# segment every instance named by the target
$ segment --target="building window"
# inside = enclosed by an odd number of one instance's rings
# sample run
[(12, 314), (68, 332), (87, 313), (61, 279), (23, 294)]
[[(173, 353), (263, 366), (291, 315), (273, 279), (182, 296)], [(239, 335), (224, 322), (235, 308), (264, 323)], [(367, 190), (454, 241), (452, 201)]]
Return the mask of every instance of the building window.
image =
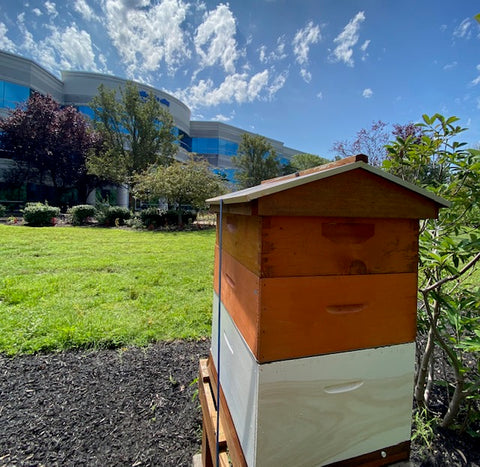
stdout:
[(233, 156), (237, 154), (238, 148), (238, 144), (234, 142), (227, 140), (219, 138), (192, 138), (192, 151), (201, 154), (216, 154), (228, 156)]
[(30, 96), (30, 88), (16, 84), (4, 81), (0, 81), (0, 107), (13, 109), (17, 106), (26, 102)]

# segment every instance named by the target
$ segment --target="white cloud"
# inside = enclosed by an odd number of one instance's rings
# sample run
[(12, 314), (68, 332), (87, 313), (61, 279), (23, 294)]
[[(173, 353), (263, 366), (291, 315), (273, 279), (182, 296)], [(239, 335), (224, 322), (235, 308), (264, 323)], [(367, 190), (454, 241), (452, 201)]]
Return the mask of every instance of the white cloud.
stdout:
[(361, 24), (365, 19), (365, 15), (363, 11), (360, 11), (345, 27), (341, 33), (334, 39), (334, 43), (338, 44), (336, 48), (333, 51), (333, 57), (334, 61), (342, 61), (349, 66), (354, 66), (353, 53), (353, 48), (357, 43), (359, 39), (358, 32)]
[(237, 49), (237, 44), (235, 39), (236, 27), (236, 21), (228, 5), (220, 4), (216, 9), (207, 13), (202, 24), (198, 28), (194, 40), (196, 52), (201, 56), (201, 67), (213, 66), (218, 62), (224, 69), (228, 73), (235, 73), (235, 62), (239, 56)]
[(16, 52), (16, 47), (14, 43), (7, 37), (7, 34), (8, 30), (5, 24), (0, 22), (0, 49), (4, 50), (8, 52), (12, 52), (12, 53)]
[(268, 64), (272, 63), (277, 62), (286, 58), (288, 56), (285, 52), (285, 38), (282, 36), (277, 39), (277, 43), (275, 49), (271, 52), (267, 54), (267, 47), (263, 44), (259, 49), (259, 58), (262, 63)]
[(52, 16), (54, 19), (58, 14), (58, 13), (56, 9), (56, 5), (55, 3), (48, 0), (44, 3), (44, 5), (48, 15)]
[(269, 99), (272, 99), (275, 94), (285, 85), (288, 75), (288, 71), (285, 71), (280, 74), (276, 76), (272, 83), (268, 88), (268, 95)]
[(92, 48), (91, 36), (85, 30), (79, 30), (74, 23), (63, 31), (55, 30), (52, 35), (48, 38), (47, 42), (51, 47), (55, 49), (59, 57), (62, 69), (76, 69), (92, 71), (99, 71), (95, 62), (95, 55)]
[(247, 92), (248, 94), (248, 100), (251, 101), (255, 100), (260, 95), (261, 91), (265, 88), (268, 83), (269, 78), (269, 74), (268, 70), (264, 70), (264, 71), (256, 74), (251, 78), (249, 83)]
[(372, 89), (368, 88), (367, 88), (363, 90), (362, 96), (367, 99), (372, 97), (373, 93)]
[(226, 122), (230, 121), (232, 118), (233, 117), (226, 116), (222, 114), (217, 114), (214, 118), (215, 121)]
[(469, 18), (466, 18), (456, 27), (453, 33), (453, 36), (457, 38), (468, 39), (470, 39), (471, 35), (471, 27), (473, 23), (472, 22)]
[(149, 0), (105, 0), (104, 7), (107, 31), (115, 47), (127, 66), (129, 74), (138, 73), (148, 73), (156, 71), (160, 68), (162, 60), (166, 63), (169, 73), (173, 74), (184, 59), (191, 56), (181, 25), (185, 20), (188, 7), (182, 0), (161, 0), (150, 6)]
[(367, 52), (367, 50), (371, 42), (371, 40), (367, 39), (369, 40), (365, 40), (363, 44), (361, 45), (360, 50), (362, 51), (362, 55), (361, 60), (364, 61), (366, 60), (369, 55)]
[(251, 76), (246, 73), (234, 73), (225, 77), (224, 81), (216, 87), (212, 79), (202, 80), (186, 89), (178, 91), (175, 93), (179, 99), (183, 100), (194, 111), (199, 107), (207, 107), (214, 106), (225, 103), (236, 103), (241, 104), (258, 100), (271, 99), (278, 90), (285, 84), (286, 78), (286, 74), (284, 73), (277, 76), (271, 82), (271, 72), (268, 70), (264, 70)]
[(74, 7), (76, 11), (80, 13), (83, 18), (88, 21), (96, 20), (98, 19), (96, 15), (94, 13), (91, 7), (87, 4), (86, 0), (75, 0), (75, 2)]
[(318, 99), (322, 100), (323, 98), (323, 94), (321, 91), (317, 93), (316, 96)]
[(307, 69), (303, 68), (300, 71), (300, 73), (305, 82), (310, 83), (312, 78), (312, 76), (310, 72)]
[(100, 69), (97, 65), (90, 35), (85, 31), (79, 29), (75, 23), (63, 29), (58, 28), (50, 25), (46, 26), (49, 31), (49, 35), (43, 40), (34, 39), (24, 22), (18, 21), (18, 26), (24, 39), (21, 48), (28, 51), (36, 61), (54, 74), (58, 75), (60, 69), (77, 69), (97, 72), (106, 70), (104, 66)]
[(366, 40), (362, 45), (360, 48), (362, 51), (362, 52), (366, 52), (366, 51), (368, 47), (371, 42), (371, 40)]
[(296, 33), (292, 43), (295, 56), (297, 61), (300, 65), (304, 65), (308, 63), (308, 55), (310, 50), (310, 46), (314, 44), (318, 43), (321, 38), (320, 29), (318, 25), (314, 25), (312, 21), (310, 21), (305, 28), (298, 30)]
[(41, 16), (42, 14), (41, 10), (37, 8), (35, 8), (31, 11), (37, 16)]
[(293, 40), (292, 44), (296, 61), (298, 63), (302, 66), (300, 72), (303, 79), (308, 83), (311, 81), (312, 77), (311, 73), (307, 69), (309, 58), (308, 59), (311, 45), (318, 43), (321, 38), (320, 30), (319, 26), (310, 21), (306, 26), (306, 27), (297, 31)]
[(453, 69), (457, 67), (458, 63), (457, 61), (453, 61), (453, 62), (447, 64), (443, 66), (443, 70), (445, 70), (445, 71)]
[[(476, 85), (480, 83), (480, 74), (473, 80), (472, 80), (471, 84), (475, 86)], [(476, 66), (476, 70), (479, 72), (480, 72), (480, 64)]]

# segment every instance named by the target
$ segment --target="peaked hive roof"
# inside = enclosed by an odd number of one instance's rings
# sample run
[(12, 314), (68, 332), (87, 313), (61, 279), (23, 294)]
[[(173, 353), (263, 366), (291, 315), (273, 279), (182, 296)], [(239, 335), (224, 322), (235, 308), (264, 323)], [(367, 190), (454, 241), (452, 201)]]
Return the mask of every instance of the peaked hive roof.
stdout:
[[(451, 203), (429, 191), (403, 180), (380, 169), (372, 166), (368, 164), (368, 157), (362, 154), (349, 157), (327, 164), (285, 176), (267, 180), (256, 186), (206, 200), (212, 206), (219, 205), (222, 200), (224, 205), (244, 203), (248, 203), (255, 200), (306, 185), (315, 182), (328, 179), (338, 175), (360, 170), (392, 183), (404, 189), (435, 203), (439, 207), (449, 207)], [(355, 191), (355, 185), (350, 188)]]

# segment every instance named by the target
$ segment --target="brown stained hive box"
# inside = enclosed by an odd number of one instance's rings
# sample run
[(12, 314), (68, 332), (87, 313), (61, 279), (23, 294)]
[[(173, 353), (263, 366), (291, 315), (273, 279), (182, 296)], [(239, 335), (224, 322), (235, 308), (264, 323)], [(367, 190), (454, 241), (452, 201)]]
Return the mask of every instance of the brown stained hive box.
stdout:
[[(410, 342), (415, 341), (418, 243), (418, 219), (437, 218), (439, 209), (448, 205), (446, 201), (429, 192), (369, 165), (366, 156), (360, 155), (296, 174), (267, 181), (258, 186), (208, 200), (212, 209), (218, 213), (222, 203), (222, 303), (259, 363)], [(219, 248), (217, 235), (215, 293), (218, 294)]]

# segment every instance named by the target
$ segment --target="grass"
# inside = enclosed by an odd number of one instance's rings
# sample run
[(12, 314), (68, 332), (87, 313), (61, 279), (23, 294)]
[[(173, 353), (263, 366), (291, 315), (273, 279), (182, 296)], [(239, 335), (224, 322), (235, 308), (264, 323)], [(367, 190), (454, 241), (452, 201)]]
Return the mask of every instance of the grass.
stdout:
[(40, 228), (0, 225), (0, 352), (8, 355), (75, 348), (143, 345), (153, 341), (181, 338), (199, 338), (210, 334), (215, 230), (188, 232), (151, 232), (109, 229), (70, 227)]

